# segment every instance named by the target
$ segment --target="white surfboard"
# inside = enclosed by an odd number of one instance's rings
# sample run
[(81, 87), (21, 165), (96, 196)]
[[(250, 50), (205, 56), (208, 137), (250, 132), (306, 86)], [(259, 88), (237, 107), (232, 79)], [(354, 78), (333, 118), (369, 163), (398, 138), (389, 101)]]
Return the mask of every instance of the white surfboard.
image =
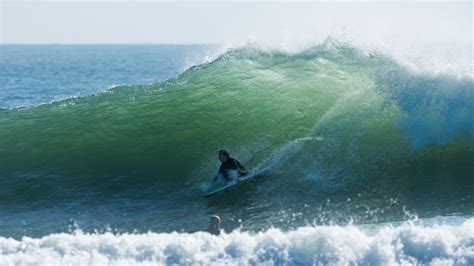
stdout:
[(203, 196), (204, 197), (209, 198), (226, 191), (234, 188), (250, 181), (257, 178), (263, 177), (263, 174), (259, 173), (255, 173), (257, 174), (250, 174), (250, 175), (239, 178), (239, 181), (231, 181), (226, 185), (225, 186), (215, 190)]

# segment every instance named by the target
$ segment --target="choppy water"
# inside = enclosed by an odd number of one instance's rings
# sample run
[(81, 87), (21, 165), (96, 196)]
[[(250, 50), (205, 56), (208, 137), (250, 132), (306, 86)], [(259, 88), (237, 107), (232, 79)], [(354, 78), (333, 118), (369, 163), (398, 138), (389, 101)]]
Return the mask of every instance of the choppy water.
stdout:
[[(269, 51), (250, 46), (229, 50), (210, 62), (197, 65), (168, 80), (152, 84), (119, 86), (98, 94), (71, 98), (47, 104), (0, 111), (0, 228), (3, 262), (20, 263), (34, 257), (61, 264), (69, 261), (111, 263), (143, 262), (180, 263), (238, 262), (245, 263), (360, 263), (364, 264), (429, 263), (473, 264), (474, 234), (472, 230), (474, 178), (474, 100), (472, 76), (420, 73), (406, 67), (386, 54), (366, 51), (329, 39), (324, 43), (297, 53)], [(209, 182), (217, 169), (216, 150), (225, 147), (253, 171), (266, 173), (264, 178), (213, 199), (201, 198), (213, 185)], [(240, 230), (218, 237), (202, 234), (170, 233), (205, 227), (210, 214), (219, 214), (227, 231)], [(179, 71), (172, 63), (162, 74), (155, 76), (157, 80)], [(48, 102), (50, 96), (37, 98), (36, 103)], [(12, 102), (3, 97), (3, 106), (10, 107)], [(92, 233), (71, 232), (76, 228)]]

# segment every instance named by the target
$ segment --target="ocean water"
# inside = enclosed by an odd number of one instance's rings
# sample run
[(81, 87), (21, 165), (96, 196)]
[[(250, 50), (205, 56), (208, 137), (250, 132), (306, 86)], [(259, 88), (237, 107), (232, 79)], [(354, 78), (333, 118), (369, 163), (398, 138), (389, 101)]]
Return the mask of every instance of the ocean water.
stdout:
[[(328, 39), (298, 53), (268, 50), (250, 45), (226, 50), (216, 55), (221, 48), (214, 46), (1, 46), (0, 133), (0, 264), (225, 264), (274, 264), (391, 265), (395, 264), (474, 265), (474, 75), (417, 71), (393, 56), (379, 51), (367, 51), (350, 44)], [(263, 178), (211, 199), (202, 198), (205, 193), (219, 185), (210, 182), (218, 166), (216, 150), (227, 149), (253, 172), (265, 174)], [(211, 214), (220, 215), (225, 232), (219, 236), (186, 232), (206, 227)]]
[(214, 45), (0, 45), (0, 52), (0, 108), (9, 108), (28, 107), (60, 100), (67, 98), (89, 95), (101, 92), (111, 87), (121, 85), (147, 84), (171, 78), (182, 72), (192, 65), (202, 63), (209, 59), (217, 52), (218, 46)]

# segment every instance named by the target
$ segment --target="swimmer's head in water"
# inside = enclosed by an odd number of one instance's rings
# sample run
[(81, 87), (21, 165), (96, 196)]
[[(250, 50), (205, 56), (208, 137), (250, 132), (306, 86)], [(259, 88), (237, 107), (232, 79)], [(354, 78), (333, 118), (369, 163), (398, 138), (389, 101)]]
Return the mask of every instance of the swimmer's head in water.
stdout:
[(216, 215), (214, 215), (211, 217), (210, 224), (210, 228), (217, 229), (221, 228), (220, 227), (220, 217)]
[(220, 150), (219, 150), (218, 154), (218, 158), (221, 163), (223, 163), (227, 161), (227, 158), (228, 160), (230, 156), (228, 151), (224, 149)]

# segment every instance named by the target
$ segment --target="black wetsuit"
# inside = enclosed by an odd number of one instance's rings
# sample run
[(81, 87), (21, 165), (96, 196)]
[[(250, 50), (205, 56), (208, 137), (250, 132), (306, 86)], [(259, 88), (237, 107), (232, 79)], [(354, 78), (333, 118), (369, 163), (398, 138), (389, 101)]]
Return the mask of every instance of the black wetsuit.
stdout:
[(228, 158), (226, 162), (222, 163), (219, 169), (219, 173), (223, 175), (224, 178), (229, 179), (229, 171), (236, 170), (240, 171), (239, 172), (239, 176), (243, 176), (247, 174), (247, 170), (243, 167), (239, 161), (233, 158)]

